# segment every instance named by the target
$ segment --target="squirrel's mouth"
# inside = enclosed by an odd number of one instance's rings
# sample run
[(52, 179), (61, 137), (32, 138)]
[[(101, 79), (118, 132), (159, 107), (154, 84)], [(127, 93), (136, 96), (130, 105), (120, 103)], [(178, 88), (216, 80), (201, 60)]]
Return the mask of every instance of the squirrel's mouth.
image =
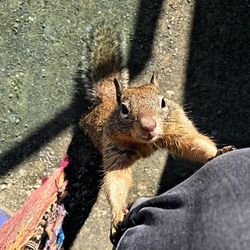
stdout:
[(142, 134), (141, 138), (147, 143), (153, 142), (154, 141), (158, 138), (157, 134), (153, 133), (148, 133), (146, 134)]

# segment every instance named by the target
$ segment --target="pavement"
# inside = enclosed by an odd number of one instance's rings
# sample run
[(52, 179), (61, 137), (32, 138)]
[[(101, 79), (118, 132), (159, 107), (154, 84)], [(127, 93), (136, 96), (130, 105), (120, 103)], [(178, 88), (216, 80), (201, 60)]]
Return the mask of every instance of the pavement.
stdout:
[[(250, 39), (248, 14), (250, 6), (246, 1), (193, 0), (145, 1), (130, 0), (96, 1), (20, 1), (10, 0), (1, 2), (0, 11), (0, 136), (0, 204), (16, 212), (32, 191), (40, 185), (42, 177), (53, 172), (66, 152), (74, 159), (67, 170), (70, 196), (64, 201), (69, 214), (64, 225), (66, 237), (64, 249), (113, 249), (109, 239), (110, 210), (101, 188), (102, 173), (101, 158), (77, 125), (81, 115), (86, 108), (74, 78), (86, 44), (90, 42), (91, 29), (105, 20), (121, 31), (124, 41), (128, 64), (131, 74), (131, 84), (139, 84), (148, 82), (153, 71), (158, 70), (160, 77), (160, 83), (167, 97), (183, 105), (188, 114), (202, 132), (211, 136), (220, 146), (232, 144), (239, 148), (250, 146), (250, 71), (250, 54), (248, 44)], [(129, 202), (139, 196), (151, 196), (164, 192), (187, 178), (198, 169), (200, 165), (170, 156), (166, 151), (160, 151), (134, 165), (134, 185), (129, 196)]]

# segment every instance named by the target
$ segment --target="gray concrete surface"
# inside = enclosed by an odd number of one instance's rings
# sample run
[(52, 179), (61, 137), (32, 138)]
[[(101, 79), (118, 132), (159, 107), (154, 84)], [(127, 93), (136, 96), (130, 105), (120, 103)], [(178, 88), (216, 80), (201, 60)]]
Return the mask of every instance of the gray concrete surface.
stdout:
[[(106, 0), (92, 1), (10, 1), (1, 1), (0, 12), (0, 159), (0, 204), (16, 212), (27, 197), (40, 183), (41, 178), (54, 170), (67, 150), (74, 160), (67, 171), (70, 195), (65, 202), (69, 215), (65, 223), (66, 249), (113, 249), (108, 239), (110, 214), (108, 205), (100, 187), (102, 175), (100, 158), (88, 140), (79, 130), (76, 124), (85, 107), (80, 94), (76, 92), (77, 85), (74, 80), (75, 75), (85, 44), (89, 42), (91, 28), (104, 20), (122, 31), (125, 42), (129, 66), (133, 79), (132, 84), (148, 80), (153, 70), (159, 70), (161, 84), (167, 96), (183, 104), (201, 131), (214, 137), (220, 145), (233, 144), (238, 147), (250, 146), (250, 134), (249, 117), (250, 97), (249, 68), (250, 60), (248, 43), (250, 39), (249, 24), (249, 4), (245, 1), (189, 1), (174, 0), (164, 1)], [(170, 188), (186, 178), (196, 170), (199, 165), (173, 158), (162, 151), (143, 161), (138, 162), (134, 168), (135, 185), (130, 194), (130, 201), (141, 195), (154, 195)]]

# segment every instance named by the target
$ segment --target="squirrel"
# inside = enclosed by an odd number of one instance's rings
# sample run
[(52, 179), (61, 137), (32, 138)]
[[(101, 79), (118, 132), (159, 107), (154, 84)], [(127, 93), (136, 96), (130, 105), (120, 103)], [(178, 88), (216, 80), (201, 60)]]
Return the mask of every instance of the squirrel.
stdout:
[(126, 207), (126, 200), (129, 189), (132, 184), (132, 175), (131, 167), (138, 159), (149, 156), (155, 151), (159, 149), (166, 149), (172, 154), (198, 162), (205, 163), (217, 156), (228, 151), (234, 150), (234, 146), (228, 146), (221, 149), (217, 148), (215, 142), (207, 136), (199, 132), (192, 122), (187, 116), (181, 106), (165, 97), (159, 86), (157, 73), (153, 73), (151, 79), (146, 83), (138, 87), (128, 86), (129, 80), (129, 72), (124, 65), (119, 37), (113, 29), (108, 27), (102, 28), (94, 32), (90, 48), (90, 56), (88, 59), (88, 71), (82, 69), (80, 77), (83, 79), (86, 97), (92, 106), (84, 116), (80, 119), (80, 126), (83, 127), (95, 146), (102, 154), (104, 173), (103, 187), (108, 201), (111, 206), (112, 219), (111, 222), (111, 237), (116, 234), (117, 227), (128, 211)]

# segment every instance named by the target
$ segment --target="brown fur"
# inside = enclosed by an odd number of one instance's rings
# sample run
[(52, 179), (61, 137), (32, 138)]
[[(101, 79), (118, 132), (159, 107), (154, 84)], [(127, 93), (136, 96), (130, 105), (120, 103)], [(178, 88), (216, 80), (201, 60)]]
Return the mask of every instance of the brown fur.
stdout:
[[(217, 148), (214, 142), (208, 137), (200, 133), (186, 115), (182, 108), (176, 104), (168, 100), (164, 99), (166, 103), (166, 108), (162, 109), (160, 106), (160, 100), (163, 95), (156, 84), (147, 84), (140, 87), (131, 87), (123, 89), (121, 99), (121, 103), (129, 103), (130, 114), (127, 119), (122, 118), (120, 114), (120, 106), (117, 102), (113, 80), (118, 75), (114, 75), (101, 81), (97, 86), (103, 87), (100, 104), (97, 106), (83, 118), (81, 122), (94, 143), (103, 155), (104, 168), (105, 174), (103, 186), (112, 210), (112, 232), (115, 232), (117, 224), (123, 219), (126, 206), (126, 200), (128, 191), (132, 183), (131, 170), (131, 165), (138, 159), (149, 156), (156, 150), (160, 148), (166, 148), (173, 154), (196, 161), (204, 163), (216, 156), (217, 152)], [(151, 117), (156, 121), (158, 137), (152, 141), (145, 141), (144, 136), (140, 121), (142, 117)]]
[[(117, 224), (123, 219), (126, 208), (126, 200), (128, 191), (132, 183), (131, 171), (131, 167), (136, 160), (150, 155), (159, 148), (168, 149), (170, 153), (196, 161), (204, 163), (219, 154), (232, 150), (232, 147), (226, 147), (219, 152), (214, 142), (208, 137), (200, 133), (188, 118), (183, 110), (180, 106), (173, 102), (164, 98), (157, 81), (157, 75), (153, 74), (150, 82), (139, 87), (127, 87), (129, 76), (127, 70), (122, 67), (122, 61), (119, 44), (116, 39), (110, 28), (96, 32), (94, 37), (89, 73), (90, 71), (92, 81), (84, 81), (86, 92), (88, 99), (98, 104), (83, 117), (80, 122), (103, 157), (104, 171), (104, 178), (103, 187), (108, 200), (111, 206), (112, 214), (112, 221), (111, 225), (112, 233), (115, 232)], [(86, 79), (83, 69), (83, 73), (82, 78)], [(122, 108), (126, 108), (124, 112)]]

